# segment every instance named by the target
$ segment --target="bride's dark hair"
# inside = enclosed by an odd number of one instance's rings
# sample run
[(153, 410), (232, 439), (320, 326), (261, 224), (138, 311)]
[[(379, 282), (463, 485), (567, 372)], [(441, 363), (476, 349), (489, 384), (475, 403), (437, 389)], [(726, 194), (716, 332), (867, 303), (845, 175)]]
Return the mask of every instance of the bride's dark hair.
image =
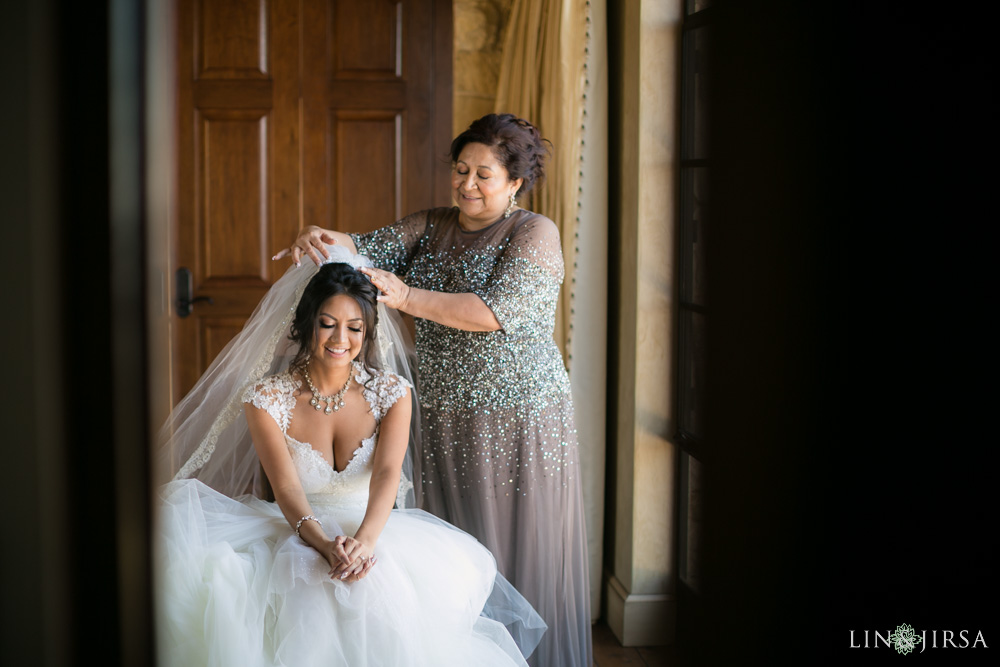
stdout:
[(289, 339), (298, 344), (298, 349), (290, 364), (291, 369), (300, 371), (307, 362), (314, 336), (320, 307), (329, 298), (342, 294), (352, 297), (358, 304), (362, 313), (364, 332), (362, 347), (357, 359), (368, 369), (378, 369), (375, 340), (378, 321), (377, 306), (377, 290), (367, 277), (350, 265), (342, 263), (330, 263), (322, 266), (305, 288), (296, 308), (294, 319), (290, 328)]

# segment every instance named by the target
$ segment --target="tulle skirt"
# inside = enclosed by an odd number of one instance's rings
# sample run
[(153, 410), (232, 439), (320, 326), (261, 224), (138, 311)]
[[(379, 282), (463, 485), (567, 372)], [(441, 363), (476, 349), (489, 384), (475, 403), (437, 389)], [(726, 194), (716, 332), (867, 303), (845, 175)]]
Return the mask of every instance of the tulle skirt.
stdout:
[[(376, 546), (377, 564), (363, 580), (349, 584), (330, 579), (326, 560), (294, 535), (276, 504), (249, 497), (233, 500), (195, 480), (184, 480), (169, 483), (161, 490), (158, 535), (158, 642), (161, 665), (290, 666), (334, 665), (371, 666), (523, 665), (546, 627), (531, 607), (497, 571), (494, 557), (471, 536), (421, 510), (393, 510)], [(364, 509), (312, 504), (328, 535), (353, 534), (363, 518)]]

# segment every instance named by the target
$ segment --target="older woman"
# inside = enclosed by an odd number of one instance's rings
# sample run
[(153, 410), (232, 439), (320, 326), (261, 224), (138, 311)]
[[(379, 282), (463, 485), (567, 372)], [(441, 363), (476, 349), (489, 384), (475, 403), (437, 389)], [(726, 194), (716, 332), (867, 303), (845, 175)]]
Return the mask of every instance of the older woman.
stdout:
[(350, 235), (312, 227), (304, 229), (293, 246), (276, 255), (275, 260), (289, 253), (297, 264), (304, 253), (318, 264), (327, 253), (325, 244), (338, 243), (370, 257), (377, 268), (365, 270), (382, 293), (378, 300), (415, 318), (423, 444), (421, 465), (424, 508), (477, 537), (495, 555), (499, 570), (528, 599), (550, 627), (532, 658), (532, 664), (546, 667), (591, 665), (588, 568), (577, 441), (567, 372), (553, 338), (556, 303), (564, 272), (558, 229), (550, 219), (517, 206), (517, 198), (543, 179), (547, 144), (533, 125), (510, 114), (490, 114), (472, 123), (451, 145), (454, 207), (419, 211), (371, 233)]

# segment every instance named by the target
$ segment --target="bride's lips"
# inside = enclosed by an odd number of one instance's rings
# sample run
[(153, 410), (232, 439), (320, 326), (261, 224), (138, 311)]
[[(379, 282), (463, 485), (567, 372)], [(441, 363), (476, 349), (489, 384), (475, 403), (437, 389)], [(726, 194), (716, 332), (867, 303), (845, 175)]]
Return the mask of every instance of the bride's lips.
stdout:
[(324, 348), (330, 355), (336, 357), (343, 356), (348, 353), (348, 348)]

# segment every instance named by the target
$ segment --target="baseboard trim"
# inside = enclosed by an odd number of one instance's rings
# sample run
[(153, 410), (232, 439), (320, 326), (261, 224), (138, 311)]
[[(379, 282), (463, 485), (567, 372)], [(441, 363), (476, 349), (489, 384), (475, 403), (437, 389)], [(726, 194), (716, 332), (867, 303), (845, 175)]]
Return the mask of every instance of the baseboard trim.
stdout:
[(630, 594), (615, 576), (608, 574), (605, 583), (606, 617), (607, 624), (621, 644), (626, 647), (667, 645), (674, 643), (676, 619), (676, 597), (667, 594), (643, 595)]

